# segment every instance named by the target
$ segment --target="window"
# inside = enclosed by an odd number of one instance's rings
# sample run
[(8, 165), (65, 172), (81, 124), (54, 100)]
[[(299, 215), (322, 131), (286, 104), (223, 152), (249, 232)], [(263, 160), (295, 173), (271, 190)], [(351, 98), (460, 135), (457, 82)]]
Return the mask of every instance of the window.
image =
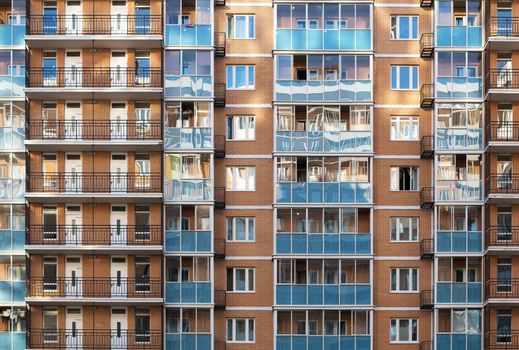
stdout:
[(227, 80), (226, 89), (236, 89), (251, 90), (255, 89), (255, 66), (227, 66)]
[(391, 16), (391, 28), (390, 32), (392, 40), (417, 40), (419, 28), (418, 23), (418, 16)]
[(227, 140), (255, 140), (255, 120), (254, 116), (228, 116), (227, 119), (227, 134), (226, 136)]
[(250, 217), (227, 217), (227, 241), (255, 241), (255, 222), (254, 218)]
[(254, 277), (255, 272), (254, 268), (227, 268), (227, 291), (242, 292), (254, 292), (255, 288)]
[(418, 341), (418, 319), (391, 319), (390, 339), (392, 343), (409, 343)]
[(43, 308), (43, 322), (44, 338), (44, 342), (58, 342), (57, 325), (57, 320), (58, 312), (56, 308)]
[(406, 116), (391, 116), (391, 130), (390, 139), (393, 141), (401, 141), (418, 140), (419, 129), (418, 126), (418, 117)]
[(418, 269), (414, 268), (392, 268), (391, 271), (390, 281), (391, 283), (391, 291), (396, 292), (418, 292)]
[(211, 73), (211, 53), (207, 51), (183, 50), (185, 51), (171, 51), (167, 50), (165, 54), (165, 75), (178, 76), (182, 75), (195, 76), (209, 76)]
[(227, 182), (226, 191), (255, 191), (255, 167), (227, 167)]
[(150, 308), (135, 308), (135, 342), (150, 342)]
[(418, 66), (391, 66), (391, 89), (396, 90), (417, 90), (419, 78), (418, 77)]
[(251, 15), (227, 15), (227, 38), (232, 39), (254, 39), (255, 33), (255, 16)]
[(390, 171), (391, 173), (391, 178), (390, 191), (418, 191), (418, 167), (391, 167)]
[(150, 257), (141, 257), (137, 256), (135, 259), (135, 283), (136, 281), (135, 290), (138, 292), (150, 292), (151, 287), (150, 284), (151, 280), (150, 279)]
[(57, 291), (57, 257), (43, 257), (43, 289), (46, 291)]
[(227, 342), (254, 342), (254, 319), (227, 319)]
[(391, 229), (391, 241), (404, 242), (413, 242), (418, 241), (418, 225), (419, 221), (418, 218), (404, 217), (406, 218), (400, 218), (391, 218), (390, 231)]

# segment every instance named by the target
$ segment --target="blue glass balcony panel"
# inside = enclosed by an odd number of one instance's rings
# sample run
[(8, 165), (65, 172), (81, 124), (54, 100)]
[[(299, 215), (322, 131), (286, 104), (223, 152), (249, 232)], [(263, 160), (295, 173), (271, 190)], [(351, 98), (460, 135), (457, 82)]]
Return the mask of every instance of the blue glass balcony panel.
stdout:
[(25, 231), (0, 230), (0, 251), (23, 251), (25, 243)]
[(279, 305), (307, 305), (312, 306), (335, 305), (348, 305), (352, 306), (359, 305), (371, 305), (371, 286), (368, 284), (354, 284), (344, 285), (326, 284), (327, 285), (318, 284), (314, 285), (276, 285), (276, 303)]
[(442, 98), (446, 99), (453, 98), (482, 98), (482, 77), (437, 77), (436, 82), (435, 89), (437, 98)]
[(451, 180), (437, 180), (436, 183), (436, 201), (482, 201), (482, 184), (481, 180), (469, 180), (465, 181)]
[(165, 200), (168, 201), (207, 201), (212, 200), (211, 181), (207, 180), (186, 179), (184, 180), (166, 180), (164, 191)]
[(212, 242), (211, 231), (166, 231), (166, 240), (165, 251), (169, 253), (180, 252), (211, 252)]
[(449, 282), (437, 282), (436, 285), (436, 292), (437, 290), (436, 299), (436, 303), (460, 303), (464, 304), (469, 303), (482, 303), (482, 282), (468, 282), (470, 283), (457, 282), (453, 283)]
[(436, 240), (437, 244), (436, 248), (436, 252), (441, 253), (478, 253), (482, 252), (482, 231), (436, 231)]
[(210, 303), (212, 299), (211, 295), (212, 283), (210, 282), (166, 282), (166, 294), (165, 303), (172, 304), (185, 303), (189, 304), (200, 303)]
[(482, 27), (451, 26), (437, 26), (436, 29), (437, 34), (436, 41), (438, 47), (482, 47)]
[(0, 46), (25, 46), (25, 38), (24, 40), (26, 25), (0, 25)]
[(170, 333), (166, 333), (166, 348), (169, 349), (175, 350), (210, 349), (211, 339), (211, 334), (188, 334)]
[(26, 281), (0, 281), (0, 301), (6, 301), (4, 302), (13, 301), (24, 301), (26, 293)]
[(169, 127), (165, 129), (165, 141), (164, 148), (167, 150), (192, 149), (212, 149), (212, 143), (211, 128), (169, 128)]
[(20, 97), (24, 96), (25, 77), (11, 76), (0, 76), (0, 97)]
[(165, 76), (165, 87), (164, 94), (168, 97), (203, 97), (210, 98), (213, 94), (212, 80), (211, 76)]
[(469, 334), (461, 333), (457, 334), (449, 333), (445, 333), (436, 335), (437, 345), (437, 349), (454, 350), (460, 350), (481, 349), (482, 343), (482, 338), (481, 334)]
[(276, 184), (276, 202), (279, 203), (366, 203), (371, 203), (371, 184), (367, 182), (365, 183), (303, 183), (292, 183), (287, 182)]
[(370, 131), (341, 131), (331, 132), (311, 131), (307, 132), (303, 131), (276, 131), (276, 151), (279, 152), (339, 152), (352, 153), (357, 152), (361, 153), (366, 152), (372, 152), (372, 140)]
[(276, 335), (276, 350), (301, 350), (303, 349), (312, 350), (316, 349), (321, 350), (323, 349), (328, 350), (369, 350), (371, 342), (371, 335), (341, 336), (335, 336), (331, 335), (319, 336), (291, 335)]
[(208, 46), (212, 45), (212, 40), (211, 25), (180, 25), (168, 24), (166, 27), (165, 42), (165, 46)]
[(454, 128), (438, 128), (436, 131), (436, 150), (482, 150), (483, 148), (482, 136), (483, 132), (482, 129)]
[(26, 129), (22, 128), (0, 127), (0, 149), (14, 149), (23, 150), (25, 146), (24, 147), (25, 134), (25, 130)]
[(275, 86), (275, 99), (279, 101), (304, 102), (343, 102), (372, 101), (372, 85), (371, 80), (343, 80), (339, 81), (333, 80), (328, 81), (276, 81)]
[(276, 29), (276, 50), (338, 50), (367, 51), (372, 50), (371, 29), (281, 29)]
[(0, 344), (2, 344), (2, 349), (9, 350), (26, 350), (26, 332), (10, 332), (6, 331), (4, 332), (0, 332)]
[(297, 234), (288, 234), (278, 233), (276, 236), (276, 253), (279, 254), (371, 254), (371, 234)]

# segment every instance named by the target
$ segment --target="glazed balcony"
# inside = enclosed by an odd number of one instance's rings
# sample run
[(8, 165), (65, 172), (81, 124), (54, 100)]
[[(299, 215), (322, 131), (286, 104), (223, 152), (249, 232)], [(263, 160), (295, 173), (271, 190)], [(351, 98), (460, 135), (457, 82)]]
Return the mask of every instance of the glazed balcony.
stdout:
[(276, 184), (276, 203), (281, 204), (288, 203), (292, 204), (317, 203), (338, 203), (369, 204), (371, 201), (371, 183), (367, 182), (278, 182)]
[[(23, 9), (19, 9), (11, 8), (11, 1), (6, 2), (4, 0), (0, 5), (3, 13), (9, 14), (8, 19), (8, 23), (4, 23), (0, 24), (0, 46), (4, 47), (15, 46), (19, 46), (23, 48), (25, 44), (26, 25), (25, 24), (25, 3), (19, 2), (18, 5), (23, 7)], [(7, 6), (3, 6), (7, 3)]]
[(178, 179), (174, 180), (166, 180), (164, 191), (164, 196), (166, 201), (195, 201), (193, 202), (202, 201), (209, 201), (213, 200), (212, 181), (209, 179)]
[(276, 254), (292, 254), (301, 255), (314, 254), (318, 255), (325, 254), (341, 254), (346, 255), (367, 254), (371, 254), (371, 234), (367, 233), (276, 233)]
[(312, 347), (319, 349), (345, 349), (368, 350), (372, 349), (371, 344), (371, 335), (366, 335), (313, 335), (309, 336), (296, 334), (292, 335), (288, 334), (278, 334), (276, 336), (276, 349), (281, 350), (293, 350), (306, 349)]
[(0, 181), (0, 200), (15, 201), (24, 201), (26, 183), (25, 179), (2, 178)]
[(157, 302), (162, 302), (162, 280), (149, 278), (107, 277), (93, 277), (59, 278), (53, 279), (37, 277), (32, 277), (27, 279), (27, 298), (33, 302), (37, 301), (78, 300), (82, 299), (109, 298), (113, 303), (117, 298), (130, 299), (140, 299), (147, 302), (152, 302), (152, 299), (157, 299)]
[(54, 349), (117, 349), (140, 350), (149, 349), (158, 350), (162, 349), (163, 336), (162, 332), (149, 331), (145, 332), (141, 332), (133, 330), (117, 329), (47, 329), (31, 328), (27, 330), (28, 349), (43, 349), (47, 348)]
[(368, 283), (352, 283), (349, 284), (276, 284), (276, 304), (279, 306), (317, 306), (321, 307), (334, 305), (347, 306), (371, 305), (371, 285)]
[(165, 42), (164, 46), (212, 46), (212, 29), (210, 24), (166, 24)]
[(435, 83), (435, 95), (436, 99), (479, 99), (483, 97), (483, 77), (455, 77), (437, 77)]
[(276, 141), (276, 152), (285, 153), (320, 153), (328, 152), (341, 153), (368, 153), (372, 152), (372, 131), (366, 131), (276, 131), (275, 139)]
[(166, 75), (165, 78), (164, 95), (168, 97), (199, 98), (205, 98), (209, 99), (213, 97), (213, 77), (209, 75)]
[(61, 151), (65, 146), (68, 151), (91, 150), (93, 145), (98, 149), (127, 151), (132, 149), (141, 150), (160, 150), (162, 142), (162, 123), (146, 121), (102, 122), (93, 120), (89, 121), (72, 121), (57, 120), (53, 121), (30, 121), (27, 126), (27, 134), (26, 147), (31, 150), (52, 151)]
[(487, 134), (486, 138), (489, 145), (492, 149), (492, 151), (499, 152), (514, 153), (519, 145), (519, 122), (508, 122), (490, 121), (487, 127)]
[(481, 180), (436, 180), (435, 200), (436, 202), (449, 201), (461, 202), (482, 201), (482, 184)]
[(26, 93), (29, 97), (38, 99), (51, 98), (56, 98), (56, 92), (63, 98), (70, 98), (85, 99), (92, 98), (91, 92), (102, 92), (105, 99), (116, 99), (120, 98), (131, 99), (148, 97), (148, 99), (160, 98), (163, 84), (162, 68), (108, 67), (79, 67), (75, 68), (61, 67), (31, 67), (27, 69), (26, 84)]
[[(74, 47), (91, 47), (93, 44), (91, 40), (96, 40), (95, 47), (124, 48), (123, 43), (130, 41), (133, 45), (135, 43), (141, 48), (159, 47), (162, 39), (162, 16), (158, 15), (105, 15), (95, 14), (93, 15), (30, 15), (27, 24), (27, 42), (31, 47), (44, 48), (51, 48), (66, 44), (67, 40), (74, 43)], [(84, 39), (83, 42), (77, 39)]]
[(501, 302), (505, 300), (508, 302), (512, 302), (519, 303), (519, 280), (515, 279), (490, 279), (486, 281), (486, 285), (485, 296), (488, 302)]
[(8, 350), (13, 349), (26, 349), (26, 331), (21, 332), (17, 331), (9, 331), (7, 330), (0, 332), (0, 343)]
[[(171, 332), (165, 334), (165, 349), (176, 350), (198, 350), (211, 349), (211, 342), (212, 336), (210, 332), (205, 333), (203, 332), (175, 333)], [(224, 346), (221, 350), (225, 350), (225, 342)], [(216, 343), (214, 349), (217, 350)]]
[(25, 300), (26, 290), (26, 281), (21, 281), (0, 280), (0, 299), (3, 302), (22, 302)]
[(436, 150), (449, 151), (469, 150), (470, 151), (479, 151), (483, 149), (483, 130), (480, 128), (436, 128)]
[(275, 80), (275, 100), (279, 102), (367, 102), (372, 100), (372, 80), (366, 80)]
[(20, 252), (24, 250), (25, 240), (25, 233), (23, 229), (18, 228), (16, 229), (0, 229), (0, 250), (5, 251), (20, 251)]
[(152, 200), (156, 201), (162, 199), (162, 175), (158, 173), (139, 174), (133, 173), (116, 173), (94, 172), (68, 173), (64, 172), (58, 173), (39, 173), (35, 172), (28, 175), (28, 190), (25, 197), (36, 199), (46, 198), (47, 201), (51, 199), (62, 201), (65, 198), (77, 200), (81, 197), (108, 197), (108, 199), (116, 197), (122, 197), (128, 199), (135, 197), (145, 201)]
[(519, 46), (519, 17), (491, 17), (487, 22), (487, 40), (491, 49), (496, 50), (516, 50)]
[(165, 295), (164, 304), (208, 304), (212, 303), (212, 295), (213, 283), (208, 281), (198, 282), (192, 282), (185, 281), (181, 282), (166, 282), (165, 289)]
[(461, 47), (482, 48), (482, 34), (483, 28), (480, 26), (450, 26), (436, 25), (436, 47)]
[(514, 254), (514, 252), (518, 251), (519, 245), (519, 227), (514, 226), (510, 227), (491, 226), (487, 228), (485, 241), (487, 245), (488, 251), (505, 251)]
[(208, 253), (212, 252), (212, 235), (211, 231), (197, 230), (168, 230), (165, 232), (166, 236), (164, 251), (167, 253), (193, 252), (200, 253)]
[[(338, 28), (332, 29), (324, 29), (276, 28), (276, 50), (286, 50), (290, 51), (303, 50), (326, 50), (337, 51), (337, 50), (360, 51), (368, 51), (372, 50), (372, 30), (369, 28)], [(339, 15), (337, 12), (337, 19)]]
[(510, 102), (519, 100), (519, 70), (515, 69), (489, 69), (487, 73), (486, 80), (487, 96), (493, 101), (503, 101)]
[(483, 287), (482, 282), (445, 282), (436, 282), (436, 304), (466, 304), (473, 303), (478, 304), (482, 303)]
[(154, 248), (162, 250), (162, 227), (159, 225), (149, 225), (145, 226), (135, 225), (95, 225), (29, 225), (27, 228), (27, 245), (26, 249), (39, 249), (43, 250), (60, 249), (69, 249), (91, 247), (97, 249), (119, 249), (132, 248), (146, 250)]
[(519, 174), (492, 174), (487, 177), (486, 191), (487, 193), (487, 198), (492, 202), (497, 203), (501, 202), (512, 203), (519, 203), (519, 197), (517, 196), (519, 193)]
[(483, 238), (482, 231), (440, 231), (436, 231), (436, 253), (450, 253), (454, 254), (459, 253), (481, 253), (483, 250), (482, 243), (483, 245)]
[(446, 350), (467, 349), (482, 349), (482, 334), (478, 333), (439, 333), (439, 331), (436, 335), (436, 349)]

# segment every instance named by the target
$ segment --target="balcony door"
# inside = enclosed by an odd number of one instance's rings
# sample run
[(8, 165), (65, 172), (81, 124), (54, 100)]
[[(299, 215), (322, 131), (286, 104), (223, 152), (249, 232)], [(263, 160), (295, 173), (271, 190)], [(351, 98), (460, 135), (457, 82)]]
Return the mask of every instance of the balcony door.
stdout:
[(83, 327), (81, 307), (76, 308), (66, 308), (66, 329), (68, 333), (66, 336), (66, 349), (81, 349), (83, 342), (82, 335)]
[(124, 205), (112, 205), (111, 210), (110, 216), (111, 234), (111, 245), (127, 245), (128, 232), (127, 227), (128, 220), (127, 213), (127, 207)]
[(80, 205), (67, 205), (66, 209), (65, 222), (66, 226), (65, 235), (65, 243), (68, 245), (72, 245), (76, 246), (82, 244), (82, 214)]
[(114, 35), (118, 34), (121, 35), (126, 35), (128, 31), (128, 11), (127, 4), (126, 0), (111, 0), (111, 34)]
[(65, 8), (66, 17), (65, 26), (66, 34), (76, 35), (80, 35), (82, 32), (82, 5), (81, 0), (66, 0), (66, 10)]
[(82, 56), (80, 50), (66, 50), (65, 55), (65, 69), (64, 74), (65, 82), (65, 86), (70, 87), (82, 87), (82, 77), (83, 73), (82, 68)]
[(82, 109), (81, 102), (65, 102), (65, 120), (64, 133), (65, 139), (70, 140), (74, 140), (81, 139), (82, 135)]
[(65, 295), (71, 297), (82, 297), (82, 264), (81, 257), (66, 257), (65, 272)]
[(66, 153), (65, 166), (65, 186), (66, 192), (78, 193), (82, 191), (82, 183), (83, 179), (82, 174), (82, 158), (80, 153)]
[(126, 153), (111, 154), (110, 172), (111, 190), (113, 192), (127, 192), (127, 175), (128, 169), (127, 158)]
[(111, 264), (111, 297), (127, 297), (127, 279), (128, 275), (127, 268), (127, 262), (126, 257), (112, 257)]
[(125, 308), (112, 308), (111, 317), (111, 347), (114, 349), (125, 349), (127, 346), (127, 336), (126, 331), (128, 326), (127, 323), (127, 314)]
[(126, 51), (116, 50), (118, 51), (113, 50), (115, 51), (111, 51), (110, 65), (111, 85), (113, 87), (126, 87), (127, 81), (127, 68), (128, 64)]
[(127, 118), (128, 120), (127, 104), (124, 102), (112, 102), (110, 110), (110, 136), (112, 140), (125, 140), (127, 137)]
[(512, 155), (503, 155), (499, 154), (497, 158), (497, 167), (498, 181), (497, 186), (499, 190), (507, 190), (512, 189), (513, 184), (512, 171), (513, 168), (512, 163)]

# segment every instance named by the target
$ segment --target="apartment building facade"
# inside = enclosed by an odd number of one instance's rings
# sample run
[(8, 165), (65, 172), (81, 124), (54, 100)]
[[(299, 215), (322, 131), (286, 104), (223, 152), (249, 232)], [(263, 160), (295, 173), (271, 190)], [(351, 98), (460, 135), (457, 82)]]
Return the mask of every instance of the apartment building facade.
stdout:
[(8, 349), (311, 349), (519, 349), (516, 312), (519, 301), (516, 273), (517, 230), (514, 225), (519, 185), (513, 168), (519, 132), (514, 118), (519, 88), (514, 67), (519, 46), (518, 6), (511, 0), (376, 0), (338, 1), (273, 0), (0, 0), (0, 262), (0, 347)]

